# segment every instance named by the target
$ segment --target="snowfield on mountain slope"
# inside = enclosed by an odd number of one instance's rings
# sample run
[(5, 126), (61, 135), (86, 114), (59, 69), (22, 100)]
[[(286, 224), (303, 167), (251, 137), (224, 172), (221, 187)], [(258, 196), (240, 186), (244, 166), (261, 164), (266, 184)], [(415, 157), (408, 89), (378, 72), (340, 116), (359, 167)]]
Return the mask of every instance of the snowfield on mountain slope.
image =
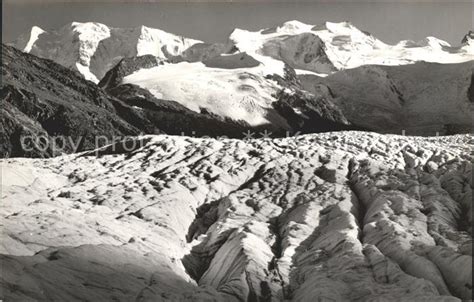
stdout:
[[(209, 67), (200, 62), (192, 63), (183, 62), (175, 64), (167, 64), (147, 69), (142, 69), (124, 78), (123, 84), (131, 83), (146, 89), (159, 99), (172, 100), (180, 103), (193, 111), (199, 112), (203, 109), (223, 117), (244, 121), (252, 126), (256, 126), (270, 123), (281, 125), (284, 121), (271, 120), (267, 113), (272, 108), (271, 104), (276, 100), (274, 96), (281, 88), (275, 82), (264, 78), (265, 69), (259, 66), (250, 68), (231, 68), (241, 63), (239, 58), (235, 59), (231, 56), (221, 56), (222, 60), (216, 61), (213, 68)], [(223, 68), (217, 68), (219, 62)]]
[(317, 26), (305, 24), (298, 21), (289, 21), (277, 27), (254, 32), (238, 29), (231, 34), (230, 39), (240, 51), (246, 52), (264, 62), (268, 62), (272, 59), (286, 61), (291, 67), (326, 74), (331, 73), (337, 70), (352, 68), (368, 64), (389, 65), (403, 65), (421, 61), (444, 63), (455, 63), (468, 61), (474, 59), (474, 53), (471, 46), (472, 40), (468, 40), (459, 47), (452, 47), (446, 42), (433, 37), (428, 37), (418, 42), (408, 41), (402, 41), (395, 45), (388, 45), (369, 34), (358, 29), (348, 22), (335, 23), (327, 22), (322, 25)]
[(77, 154), (49, 159), (4, 159), (0, 161), (3, 173), (1, 217), (2, 225), (1, 255), (2, 267), (1, 298), (5, 300), (94, 301), (127, 300), (142, 301), (244, 301), (248, 299), (311, 301), (322, 298), (338, 301), (454, 301), (472, 298), (472, 166), (470, 152), (472, 137), (465, 135), (430, 138), (394, 136), (360, 132), (335, 132), (269, 140), (220, 140), (165, 136), (140, 137), (129, 151), (119, 151), (111, 146), (97, 152)]

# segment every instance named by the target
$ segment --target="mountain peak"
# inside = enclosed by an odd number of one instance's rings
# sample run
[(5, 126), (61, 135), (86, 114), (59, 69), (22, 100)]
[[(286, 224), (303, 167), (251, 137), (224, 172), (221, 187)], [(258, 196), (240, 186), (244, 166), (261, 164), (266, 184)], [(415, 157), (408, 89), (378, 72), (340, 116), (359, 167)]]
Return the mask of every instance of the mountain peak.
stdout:
[(18, 49), (19, 49), (25, 52), (30, 52), (34, 44), (40, 35), (46, 32), (46, 31), (41, 28), (37, 26), (33, 26), (30, 30), (30, 31), (25, 33), (21, 35), (12, 43), (11, 44)]
[(32, 33), (41, 33), (46, 32), (43, 29), (38, 26), (34, 25), (33, 27), (32, 25), (31, 32)]
[(46, 32), (41, 28), (37, 26), (33, 26), (31, 30), (30, 38), (27, 44), (25, 47), (24, 51), (29, 52), (35, 41), (38, 39), (39, 35), (40, 35)]
[(60, 29), (60, 31), (70, 32), (71, 31), (81, 34), (92, 35), (106, 36), (110, 33), (110, 28), (106, 25), (101, 23), (95, 22), (72, 22), (69, 24), (67, 24)]
[(30, 32), (22, 36), (14, 42), (13, 46), (21, 50), (44, 58), (51, 59), (64, 66), (78, 70), (86, 79), (96, 82), (112, 67), (123, 58), (150, 54), (162, 59), (179, 54), (192, 45), (201, 41), (186, 38), (142, 25), (134, 28), (113, 28), (99, 22), (70, 22), (57, 29), (46, 32), (38, 27), (33, 27)]
[(348, 28), (355, 28), (355, 27), (351, 22), (347, 21), (336, 22), (326, 21), (325, 24), (327, 28), (331, 27)]
[(139, 26), (138, 28), (141, 33), (146, 33), (146, 32), (159, 30), (160, 29), (151, 28), (147, 26), (143, 25)]
[(277, 27), (281, 30), (288, 30), (290, 31), (295, 30), (299, 31), (304, 30), (309, 30), (314, 26), (306, 24), (297, 20), (291, 20), (284, 22), (281, 26)]
[(444, 46), (446, 47), (450, 47), (451, 45), (447, 42), (432, 36), (429, 36), (417, 42), (417, 44), (421, 47), (425, 47), (440, 48)]
[(62, 31), (69, 31), (71, 30), (76, 31), (97, 30), (101, 30), (108, 29), (110, 28), (106, 25), (98, 22), (81, 22), (73, 21), (64, 25), (57, 30), (55, 30), (59, 32)]
[[(334, 34), (341, 35), (348, 35), (350, 36), (356, 34), (354, 35), (359, 35), (363, 34), (365, 36), (369, 36), (371, 35), (366, 32), (364, 32), (360, 30), (355, 26), (351, 23), (347, 21), (344, 21), (340, 22), (325, 22), (324, 24), (324, 28), (322, 29), (325, 29)], [(318, 31), (318, 28), (313, 29)]]

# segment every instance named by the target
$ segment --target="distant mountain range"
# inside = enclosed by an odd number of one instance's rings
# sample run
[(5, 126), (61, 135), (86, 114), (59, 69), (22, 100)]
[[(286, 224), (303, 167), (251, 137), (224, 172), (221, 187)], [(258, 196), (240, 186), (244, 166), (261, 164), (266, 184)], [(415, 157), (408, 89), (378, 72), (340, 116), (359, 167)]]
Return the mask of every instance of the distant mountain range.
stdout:
[(295, 21), (290, 21), (276, 27), (252, 32), (236, 28), (230, 35), (226, 43), (207, 44), (197, 40), (187, 38), (144, 26), (133, 28), (112, 28), (100, 23), (83, 23), (73, 22), (55, 30), (47, 31), (35, 26), (16, 40), (12, 45), (21, 50), (45, 58), (51, 59), (64, 66), (76, 69), (87, 79), (97, 82), (104, 76), (106, 72), (123, 58), (146, 55), (150, 54), (160, 59), (169, 59), (179, 55), (186, 61), (199, 61), (222, 54), (237, 53), (246, 53), (264, 66), (268, 74), (281, 69), (283, 61), (299, 72), (311, 72), (328, 74), (336, 71), (370, 64), (381, 65), (404, 65), (419, 61), (443, 63), (456, 63), (473, 60), (474, 55), (472, 35), (466, 35), (460, 46), (453, 47), (449, 43), (431, 36), (417, 42), (405, 40), (393, 45), (388, 45), (370, 34), (360, 30), (348, 22), (335, 23), (327, 22), (321, 25), (310, 25)]
[[(56, 30), (47, 31), (35, 26), (11, 45), (31, 55), (23, 54), (7, 46), (2, 46), (2, 99), (4, 112), (2, 154), (39, 156), (18, 151), (18, 140), (26, 133), (46, 132), (48, 136), (61, 135), (86, 136), (81, 149), (90, 149), (94, 135), (157, 133), (240, 137), (248, 130), (268, 130), (277, 136), (298, 132), (309, 133), (335, 130), (362, 129), (388, 133), (427, 135), (471, 132), (474, 98), (473, 76), (474, 42), (472, 32), (465, 35), (460, 46), (452, 47), (447, 42), (431, 37), (418, 42), (404, 41), (389, 45), (345, 22), (312, 26), (293, 20), (276, 27), (252, 32), (235, 28), (225, 43), (206, 43), (146, 27), (124, 29), (114, 28), (98, 23), (70, 23)], [(49, 59), (67, 68), (60, 67)]]

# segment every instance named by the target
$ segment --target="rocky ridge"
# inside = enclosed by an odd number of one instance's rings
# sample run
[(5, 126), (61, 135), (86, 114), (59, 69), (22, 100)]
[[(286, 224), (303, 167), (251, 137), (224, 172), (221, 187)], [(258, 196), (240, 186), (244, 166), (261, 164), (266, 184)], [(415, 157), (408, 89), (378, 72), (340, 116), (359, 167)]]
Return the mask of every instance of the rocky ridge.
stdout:
[[(152, 134), (153, 128), (151, 124), (144, 122), (139, 129), (139, 123), (131, 124), (125, 120), (141, 120), (139, 113), (119, 100), (110, 96), (94, 84), (83, 79), (78, 73), (51, 61), (23, 53), (14, 48), (2, 44), (2, 58), (1, 109), (0, 126), (2, 130), (0, 136), (0, 157), (12, 156), (45, 157), (57, 155), (64, 152), (80, 151), (96, 147), (96, 137), (103, 137), (109, 139), (131, 135), (137, 135), (146, 129)], [(65, 138), (56, 142), (54, 137)]]
[[(397, 66), (368, 65), (348, 70), (343, 70), (326, 77), (321, 77), (314, 75), (298, 75), (302, 88), (317, 95), (326, 95), (343, 113), (352, 124), (379, 132), (401, 134), (404, 129), (407, 134), (433, 136), (437, 133), (443, 135), (459, 133), (470, 133), (474, 130), (471, 117), (474, 113), (474, 97), (473, 90), (474, 60), (465, 63), (447, 64), (420, 62), (411, 65)], [(327, 87), (323, 91), (320, 87)]]

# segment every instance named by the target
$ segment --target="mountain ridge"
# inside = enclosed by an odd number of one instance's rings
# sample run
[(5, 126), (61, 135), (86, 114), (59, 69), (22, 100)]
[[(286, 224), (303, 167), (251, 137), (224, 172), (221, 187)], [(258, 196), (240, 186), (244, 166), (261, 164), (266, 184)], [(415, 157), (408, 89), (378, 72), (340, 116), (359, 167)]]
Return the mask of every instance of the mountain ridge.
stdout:
[[(459, 46), (452, 46), (448, 43), (434, 37), (428, 37), (417, 42), (408, 40), (404, 40), (392, 45), (386, 44), (369, 33), (360, 30), (349, 22), (326, 22), (320, 25), (311, 25), (292, 20), (275, 27), (253, 31), (236, 28), (230, 34), (227, 43), (211, 43), (196, 51), (201, 54), (209, 49), (214, 57), (235, 47), (238, 52), (245, 52), (269, 67), (268, 74), (280, 73), (284, 66), (278, 62), (283, 61), (291, 66), (294, 62), (292, 56), (307, 55), (311, 54), (311, 44), (301, 43), (298, 54), (292, 53), (293, 39), (285, 43), (281, 38), (293, 36), (297, 40), (309, 35), (314, 35), (326, 54), (322, 56), (321, 62), (316, 58), (312, 58), (313, 64), (332, 65), (332, 67), (308, 67), (301, 63), (293, 65), (304, 71), (327, 74), (339, 70), (356, 67), (367, 64), (398, 65), (410, 64), (421, 60), (444, 63), (455, 63), (474, 59), (474, 51), (468, 42), (464, 42)], [(100, 23), (92, 22), (82, 23), (73, 21), (57, 30), (46, 31), (34, 26), (27, 35), (19, 38), (12, 45), (24, 51), (43, 57), (52, 59), (63, 65), (77, 69), (88, 79), (97, 83), (121, 58), (151, 54), (161, 59), (168, 59), (185, 54), (184, 60), (188, 60), (185, 52), (195, 44), (203, 44), (203, 42), (168, 33), (159, 29), (142, 26), (131, 28), (112, 28)], [(61, 49), (60, 45), (70, 41), (71, 32), (77, 41), (71, 49)], [(291, 53), (281, 58), (274, 54), (276, 48)], [(203, 56), (195, 53), (187, 55), (190, 59)], [(70, 57), (63, 52), (76, 54)], [(130, 45), (136, 47), (131, 49)]]
[(51, 59), (64, 66), (78, 70), (87, 79), (97, 83), (107, 71), (123, 57), (127, 57), (151, 54), (163, 59), (171, 55), (176, 55), (182, 50), (200, 41), (186, 38), (171, 34), (161, 30), (142, 26), (131, 28), (113, 28), (97, 22), (71, 22), (56, 30), (46, 31), (36, 27), (16, 40), (10, 45), (43, 58)]

